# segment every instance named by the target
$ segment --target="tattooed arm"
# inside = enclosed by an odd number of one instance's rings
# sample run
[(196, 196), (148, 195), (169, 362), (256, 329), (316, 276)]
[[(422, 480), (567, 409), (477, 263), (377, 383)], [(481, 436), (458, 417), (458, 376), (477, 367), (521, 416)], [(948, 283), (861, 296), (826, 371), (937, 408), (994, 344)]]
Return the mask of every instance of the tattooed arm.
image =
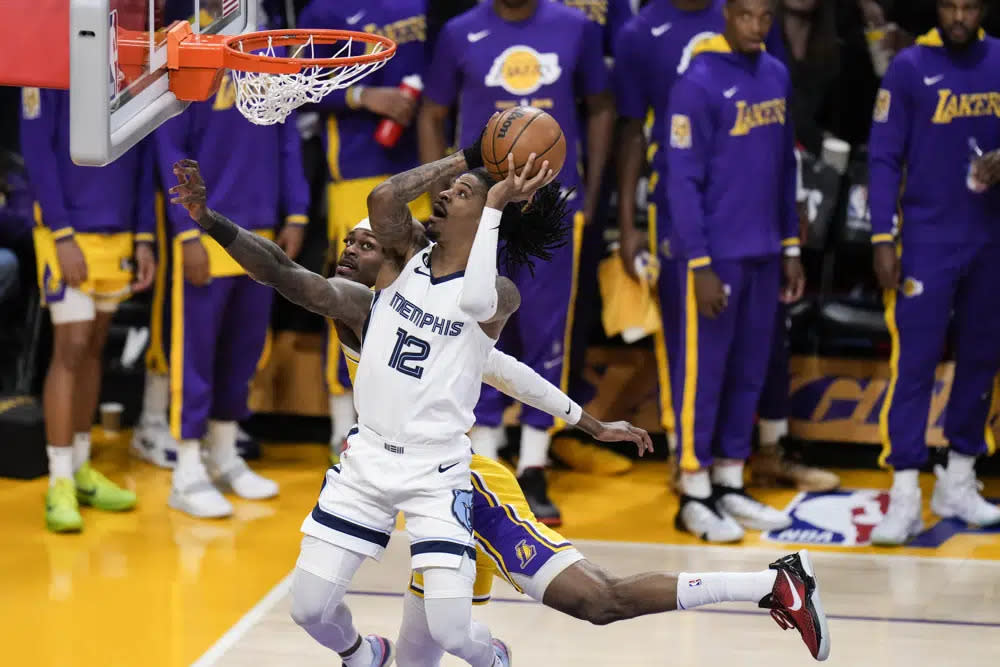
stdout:
[(374, 188), (367, 198), (367, 205), (370, 223), (374, 233), (382, 247), (386, 257), (400, 268), (412, 257), (414, 242), (414, 230), (408, 204), (427, 191), (431, 184), (443, 180), (451, 180), (467, 170), (468, 166), (462, 151), (393, 176)]
[(202, 230), (216, 240), (247, 272), (256, 281), (274, 288), (287, 299), (317, 314), (336, 320), (354, 331), (359, 337), (371, 304), (372, 292), (364, 286), (341, 278), (326, 279), (294, 262), (273, 242), (241, 228), (221, 214), (208, 208), (206, 204), (206, 190), (196, 162), (192, 160), (183, 160), (173, 165), (179, 184), (170, 189), (171, 203), (182, 204)]
[(519, 290), (513, 281), (504, 276), (498, 276), (496, 280), (497, 306), (495, 315), (488, 321), (479, 323), (482, 330), (491, 338), (498, 339), (509, 317), (517, 311), (521, 303)]

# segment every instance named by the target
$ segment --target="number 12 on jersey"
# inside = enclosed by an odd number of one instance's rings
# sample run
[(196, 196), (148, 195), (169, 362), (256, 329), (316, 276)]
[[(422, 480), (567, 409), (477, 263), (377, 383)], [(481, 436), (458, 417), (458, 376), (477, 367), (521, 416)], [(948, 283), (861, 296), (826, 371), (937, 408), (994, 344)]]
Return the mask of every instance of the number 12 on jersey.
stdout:
[(424, 371), (424, 367), (414, 362), (426, 361), (430, 353), (430, 345), (426, 340), (410, 335), (404, 328), (398, 328), (396, 334), (397, 339), (388, 362), (390, 367), (406, 375), (420, 379)]

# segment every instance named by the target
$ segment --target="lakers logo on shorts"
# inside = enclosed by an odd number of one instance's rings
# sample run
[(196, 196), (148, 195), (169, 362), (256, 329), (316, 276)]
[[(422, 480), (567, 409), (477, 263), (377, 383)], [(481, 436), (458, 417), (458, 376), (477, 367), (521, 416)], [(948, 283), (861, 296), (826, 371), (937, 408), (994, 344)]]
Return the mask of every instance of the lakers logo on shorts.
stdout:
[(541, 53), (529, 46), (516, 45), (508, 48), (495, 58), (485, 80), (485, 85), (489, 87), (501, 87), (510, 94), (519, 96), (533, 93), (543, 86), (556, 82), (561, 75), (558, 53)]
[(518, 559), (521, 569), (526, 568), (529, 563), (534, 559), (537, 554), (537, 550), (535, 546), (527, 543), (527, 540), (523, 539), (515, 546), (515, 553)]
[(473, 493), (471, 489), (469, 490), (453, 490), (454, 497), (452, 507), (452, 513), (462, 526), (471, 534), (473, 531)]

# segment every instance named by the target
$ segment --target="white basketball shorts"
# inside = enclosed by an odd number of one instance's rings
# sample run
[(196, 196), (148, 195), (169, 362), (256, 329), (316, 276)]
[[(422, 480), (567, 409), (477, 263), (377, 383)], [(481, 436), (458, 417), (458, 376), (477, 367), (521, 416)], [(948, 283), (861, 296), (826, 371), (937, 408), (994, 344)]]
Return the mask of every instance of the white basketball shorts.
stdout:
[(464, 555), (475, 560), (475, 543), (472, 531), (473, 494), (470, 475), (471, 447), (467, 438), (453, 446), (410, 445), (385, 441), (364, 426), (351, 428), (339, 464), (328, 470), (316, 505), (301, 525), (303, 533), (375, 559), (380, 559), (389, 541), (398, 511), (403, 513), (410, 542), (412, 568), (416, 570), (429, 567), (459, 568)]

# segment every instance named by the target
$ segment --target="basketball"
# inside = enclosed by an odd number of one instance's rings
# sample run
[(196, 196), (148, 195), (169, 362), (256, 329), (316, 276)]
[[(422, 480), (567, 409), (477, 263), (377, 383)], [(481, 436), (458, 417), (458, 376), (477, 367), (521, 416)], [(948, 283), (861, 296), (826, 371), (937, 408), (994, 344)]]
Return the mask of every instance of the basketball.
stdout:
[(531, 153), (535, 153), (534, 172), (528, 176), (534, 176), (544, 160), (549, 160), (549, 168), (558, 174), (563, 165), (566, 155), (566, 139), (557, 121), (543, 110), (531, 107), (513, 107), (491, 119), (485, 130), (482, 142), (482, 155), (485, 167), (493, 178), (499, 180), (506, 178), (508, 169), (508, 154), (513, 154), (516, 172), (525, 165)]

